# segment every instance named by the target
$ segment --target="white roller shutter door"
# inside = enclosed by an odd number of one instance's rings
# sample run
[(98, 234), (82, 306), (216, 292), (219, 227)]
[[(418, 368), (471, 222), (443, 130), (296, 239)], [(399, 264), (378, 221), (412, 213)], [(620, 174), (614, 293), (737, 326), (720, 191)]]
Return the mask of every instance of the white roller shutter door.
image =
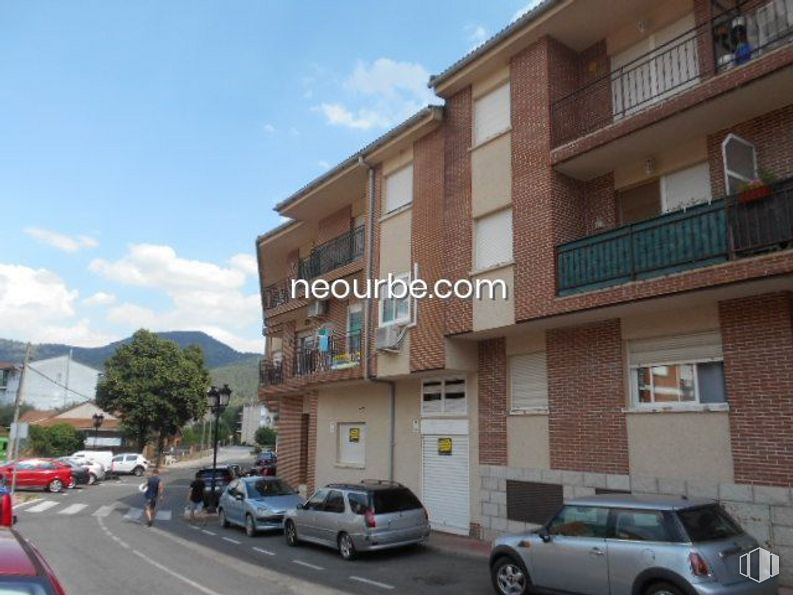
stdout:
[(658, 364), (696, 361), (706, 359), (719, 359), (723, 358), (721, 334), (717, 331), (630, 341), (628, 345), (630, 365), (637, 366), (649, 364)]
[[(468, 436), (454, 435), (450, 436), (430, 435), (422, 435), (422, 500), (428, 511), (432, 529), (463, 535), (469, 535), (470, 515), (469, 444)], [(452, 453), (448, 455), (439, 455), (439, 438), (452, 438)]]

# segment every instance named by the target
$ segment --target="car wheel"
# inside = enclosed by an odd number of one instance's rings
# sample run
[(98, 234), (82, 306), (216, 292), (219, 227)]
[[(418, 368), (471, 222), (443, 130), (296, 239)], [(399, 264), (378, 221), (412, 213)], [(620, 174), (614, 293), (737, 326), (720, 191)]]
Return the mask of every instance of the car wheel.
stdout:
[(143, 475), (145, 471), (143, 467), (142, 466), (138, 466), (134, 468), (133, 473), (136, 477), (139, 477)]
[(47, 488), (50, 492), (57, 493), (62, 491), (64, 486), (63, 482), (59, 479), (54, 479), (48, 484)]
[(230, 525), (226, 517), (225, 511), (223, 509), (219, 509), (218, 512), (218, 519), (219, 523), (222, 528), (228, 528)]
[(523, 564), (510, 556), (505, 556), (498, 559), (492, 568), (491, 574), (493, 585), (496, 591), (503, 595), (523, 595), (529, 593), (531, 584), (528, 574)]
[(248, 537), (255, 537), (257, 533), (257, 530), (252, 516), (248, 513), (245, 520), (245, 532)]
[(338, 550), (342, 558), (349, 561), (354, 560), (357, 554), (353, 541), (349, 534), (345, 533), (341, 533), (338, 538)]
[(92, 485), (96, 484), (97, 480), (97, 476), (95, 474), (91, 473), (89, 474), (88, 485)]
[(285, 523), (284, 530), (285, 538), (287, 545), (293, 547), (297, 546), (299, 542), (297, 533), (296, 528), (294, 522), (290, 520)]
[(679, 588), (672, 584), (667, 582), (659, 582), (651, 584), (644, 592), (644, 595), (683, 595), (682, 591)]

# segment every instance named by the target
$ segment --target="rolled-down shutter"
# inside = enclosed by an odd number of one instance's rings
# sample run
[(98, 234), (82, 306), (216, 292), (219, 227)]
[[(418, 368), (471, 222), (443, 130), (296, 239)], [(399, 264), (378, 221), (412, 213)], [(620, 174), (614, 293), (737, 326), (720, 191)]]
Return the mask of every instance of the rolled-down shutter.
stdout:
[(699, 333), (630, 341), (628, 347), (630, 365), (658, 364), (693, 361), (705, 359), (721, 359), (723, 355), (720, 331), (711, 331)]
[(506, 209), (499, 212), (477, 219), (475, 223), (475, 269), (480, 270), (511, 261), (513, 257), (512, 248), (512, 209)]
[(511, 409), (516, 410), (528, 409), (548, 406), (548, 392), (546, 352), (515, 355), (510, 358)]

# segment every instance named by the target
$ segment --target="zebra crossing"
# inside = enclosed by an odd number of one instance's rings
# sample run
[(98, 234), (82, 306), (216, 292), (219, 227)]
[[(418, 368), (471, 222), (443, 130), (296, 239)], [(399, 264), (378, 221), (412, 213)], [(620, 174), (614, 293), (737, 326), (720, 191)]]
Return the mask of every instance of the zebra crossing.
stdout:
[[(29, 514), (36, 515), (48, 512), (52, 514), (65, 517), (79, 515), (106, 518), (115, 512), (122, 515), (123, 520), (127, 522), (140, 522), (144, 517), (144, 508), (129, 507), (120, 502), (115, 502), (99, 506), (93, 510), (88, 510), (90, 505), (83, 503), (68, 503), (60, 501), (40, 498), (18, 504), (14, 508), (15, 512), (21, 516)], [(169, 509), (157, 510), (157, 521), (170, 521), (173, 517), (172, 511)]]

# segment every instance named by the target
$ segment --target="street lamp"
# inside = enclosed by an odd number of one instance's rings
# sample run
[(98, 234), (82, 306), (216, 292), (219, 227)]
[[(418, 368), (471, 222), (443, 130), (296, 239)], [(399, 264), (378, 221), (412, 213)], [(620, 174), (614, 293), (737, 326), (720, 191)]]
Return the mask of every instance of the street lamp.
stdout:
[(213, 469), (211, 477), (211, 488), (210, 492), (211, 496), (208, 505), (208, 511), (214, 512), (216, 508), (217, 500), (215, 492), (218, 442), (218, 429), (220, 416), (227, 406), (229, 402), (232, 391), (226, 383), (219, 389), (212, 385), (207, 394), (208, 405), (210, 410), (215, 416), (215, 424), (213, 442)]
[(94, 448), (97, 448), (98, 436), (99, 427), (100, 428), (104, 421), (104, 415), (100, 413), (96, 413), (92, 416), (93, 422), (93, 426), (95, 430), (94, 441)]

